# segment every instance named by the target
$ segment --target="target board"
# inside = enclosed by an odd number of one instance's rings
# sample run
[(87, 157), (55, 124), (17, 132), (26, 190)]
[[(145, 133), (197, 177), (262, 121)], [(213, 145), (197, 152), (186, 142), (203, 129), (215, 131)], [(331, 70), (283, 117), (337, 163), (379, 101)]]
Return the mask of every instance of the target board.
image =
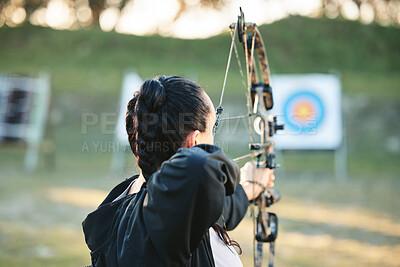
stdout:
[(114, 151), (111, 162), (111, 168), (110, 166), (112, 172), (119, 172), (123, 171), (125, 164), (125, 148), (129, 147), (129, 143), (125, 125), (127, 108), (129, 101), (133, 98), (134, 94), (138, 91), (140, 87), (143, 82), (139, 75), (133, 72), (126, 72), (123, 79), (122, 88), (120, 99), (119, 108), (116, 124), (114, 141), (118, 149)]
[(0, 142), (4, 142), (26, 140), (27, 136), (27, 131), (29, 124), (29, 119), (32, 108), (32, 102), (35, 91), (36, 78), (0, 74)]
[(333, 150), (338, 148), (342, 141), (342, 119), (341, 96), (341, 87), (340, 80), (336, 75), (328, 74), (308, 74), (304, 75), (273, 75), (271, 83), (273, 86), (274, 106), (271, 112), (276, 115), (279, 123), (284, 123), (285, 127), (284, 131), (279, 131), (274, 137), (277, 149), (290, 150), (301, 150), (305, 149), (320, 150)]
[(125, 124), (127, 107), (128, 103), (132, 99), (134, 95), (139, 89), (143, 82), (139, 75), (133, 72), (129, 72), (124, 75), (120, 100), (119, 109), (117, 120), (115, 133), (117, 142), (121, 145), (125, 146), (129, 146), (128, 137)]
[(0, 73), (0, 143), (20, 142), (21, 141), (27, 143), (27, 148), (24, 165), (27, 171), (34, 171), (38, 162), (41, 142), (43, 141), (47, 124), (48, 116), (50, 112), (50, 102), (51, 80), (50, 74), (42, 71), (38, 76), (34, 77)]

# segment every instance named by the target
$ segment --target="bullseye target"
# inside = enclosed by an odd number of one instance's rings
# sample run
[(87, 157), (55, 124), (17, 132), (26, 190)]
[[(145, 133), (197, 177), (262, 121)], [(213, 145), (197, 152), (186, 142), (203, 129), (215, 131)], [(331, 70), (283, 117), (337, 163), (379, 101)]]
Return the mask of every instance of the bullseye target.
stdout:
[(300, 133), (304, 133), (316, 131), (319, 125), (323, 122), (324, 118), (324, 107), (321, 98), (316, 94), (312, 92), (304, 90), (296, 93), (287, 99), (283, 106), (285, 117), (285, 121), (288, 127), (295, 131)]
[(329, 74), (308, 74), (304, 75), (276, 75), (272, 76), (271, 84), (273, 89), (274, 103), (274, 107), (270, 112), (277, 116), (278, 123), (286, 125), (284, 131), (278, 131), (274, 138), (277, 148), (282, 149), (335, 149), (341, 144), (342, 136), (341, 90), (340, 80), (337, 76)]

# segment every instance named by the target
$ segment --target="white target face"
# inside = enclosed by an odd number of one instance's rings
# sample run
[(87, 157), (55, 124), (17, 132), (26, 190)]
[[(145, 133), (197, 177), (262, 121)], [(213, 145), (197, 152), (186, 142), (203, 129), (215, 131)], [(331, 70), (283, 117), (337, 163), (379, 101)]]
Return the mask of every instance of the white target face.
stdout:
[(278, 116), (278, 122), (285, 124), (285, 130), (278, 132), (274, 138), (277, 148), (284, 149), (335, 149), (340, 145), (342, 138), (341, 88), (339, 78), (333, 75), (321, 74), (309, 74), (307, 75), (279, 75), (273, 76), (271, 82), (273, 89), (274, 103), (274, 107), (271, 113)]

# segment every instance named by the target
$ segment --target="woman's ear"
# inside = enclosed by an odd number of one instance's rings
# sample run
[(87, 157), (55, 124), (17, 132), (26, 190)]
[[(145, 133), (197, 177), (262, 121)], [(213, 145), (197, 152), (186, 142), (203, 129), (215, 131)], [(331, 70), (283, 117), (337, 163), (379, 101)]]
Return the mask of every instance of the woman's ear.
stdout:
[(199, 137), (200, 131), (196, 130), (191, 132), (186, 136), (184, 147), (187, 148), (189, 148), (194, 146), (198, 144), (199, 144)]

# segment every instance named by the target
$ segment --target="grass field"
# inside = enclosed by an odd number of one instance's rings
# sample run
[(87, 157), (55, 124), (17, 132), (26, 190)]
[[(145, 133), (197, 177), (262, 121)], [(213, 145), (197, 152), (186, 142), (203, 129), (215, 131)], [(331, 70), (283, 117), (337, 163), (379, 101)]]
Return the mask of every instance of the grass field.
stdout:
[[(102, 133), (100, 124), (90, 127), (85, 135), (82, 131), (82, 113), (89, 112), (97, 114), (116, 112), (123, 74), (127, 70), (135, 70), (144, 78), (162, 74), (177, 74), (198, 80), (216, 102), (220, 93), (229, 46), (229, 38), (227, 34), (203, 40), (178, 40), (156, 36), (139, 37), (100, 32), (97, 28), (75, 31), (59, 31), (26, 25), (18, 28), (0, 28), (0, 72), (35, 74), (42, 69), (52, 72), (53, 106), (53, 133), (47, 137), (55, 143), (55, 169), (47, 169), (47, 158), (42, 158), (37, 173), (27, 174), (22, 169), (24, 146), (0, 145), (0, 266), (82, 266), (89, 263), (89, 252), (85, 245), (80, 224), (87, 214), (98, 205), (108, 190), (124, 178), (136, 172), (132, 156), (127, 154), (128, 162), (123, 174), (109, 173), (111, 154), (108, 148), (114, 135)], [(400, 113), (400, 30), (337, 20), (316, 20), (294, 17), (261, 28), (273, 73), (300, 73), (337, 71), (341, 74), (343, 89), (343, 110), (348, 151), (348, 179), (341, 184), (334, 179), (333, 153), (328, 151), (285, 151), (278, 155), (284, 167), (277, 171), (276, 186), (283, 195), (281, 202), (273, 208), (281, 220), (277, 245), (277, 266), (400, 266), (400, 122), (398, 118)], [(252, 244), (252, 222), (247, 217), (231, 235), (242, 245), (244, 252), (242, 258), (245, 266), (251, 266)], [(232, 64), (226, 99), (226, 111), (239, 112), (233, 108), (243, 102), (237, 66)], [(243, 152), (243, 148), (230, 145), (226, 148), (233, 157)], [(89, 151), (82, 150), (85, 144), (89, 144)]]
[[(272, 210), (279, 216), (280, 224), (276, 256), (277, 266), (398, 266), (400, 262), (400, 215), (399, 211), (400, 199), (398, 192), (400, 181), (396, 179), (380, 179), (372, 180), (352, 177), (346, 184), (338, 184), (330, 176), (325, 178), (304, 176), (300, 179), (296, 176), (278, 175), (276, 186), (283, 193), (283, 198)], [(88, 250), (85, 246), (80, 224), (87, 213), (94, 209), (103, 198), (108, 190), (125, 175), (108, 175), (109, 156), (101, 155), (87, 155), (72, 160), (67, 157), (60, 157), (59, 161), (69, 161), (68, 166), (60, 166), (57, 171), (40, 171), (33, 175), (27, 176), (18, 171), (6, 168), (2, 168), (0, 198), (1, 202), (0, 215), (0, 266), (82, 266), (89, 262)], [(230, 235), (241, 244), (243, 251), (242, 260), (245, 266), (251, 266), (252, 256), (252, 221), (248, 216)], [(126, 175), (134, 171), (126, 169)]]

